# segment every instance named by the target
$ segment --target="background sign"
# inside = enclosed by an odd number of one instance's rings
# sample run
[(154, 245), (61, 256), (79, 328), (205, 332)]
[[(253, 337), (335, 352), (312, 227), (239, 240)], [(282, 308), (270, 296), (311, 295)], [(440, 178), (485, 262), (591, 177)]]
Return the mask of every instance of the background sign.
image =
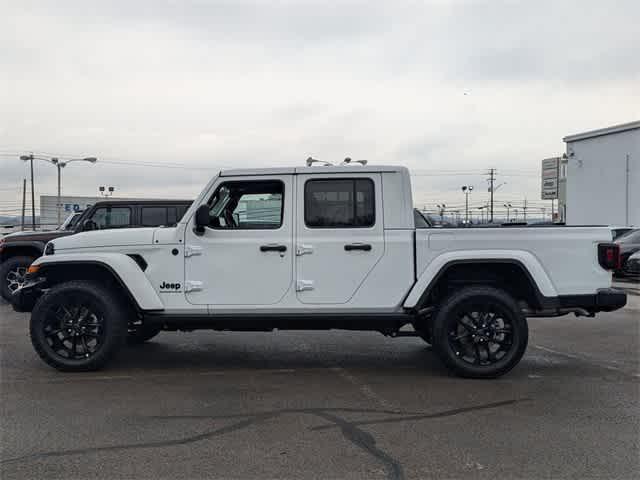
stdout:
[(541, 199), (546, 200), (558, 199), (558, 188), (559, 166), (560, 158), (558, 157), (551, 158), (542, 160), (541, 177)]

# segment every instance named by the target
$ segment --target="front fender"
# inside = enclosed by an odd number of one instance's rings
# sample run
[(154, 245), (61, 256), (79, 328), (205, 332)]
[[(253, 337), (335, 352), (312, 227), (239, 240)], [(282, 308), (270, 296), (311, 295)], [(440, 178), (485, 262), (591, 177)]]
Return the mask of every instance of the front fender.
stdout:
[(53, 266), (76, 265), (98, 265), (104, 267), (112, 273), (124, 288), (128, 290), (133, 299), (142, 310), (163, 310), (164, 306), (145, 274), (134, 260), (127, 255), (118, 253), (78, 253), (54, 255), (50, 255), (38, 258), (31, 266), (39, 266), (46, 276), (46, 268)]
[(540, 293), (546, 297), (557, 297), (557, 292), (551, 280), (537, 258), (531, 252), (516, 250), (478, 250), (472, 251), (467, 250), (443, 253), (432, 260), (422, 273), (408, 295), (403, 305), (406, 308), (415, 308), (422, 296), (446, 269), (450, 265), (463, 262), (509, 262), (519, 264), (532, 279)]

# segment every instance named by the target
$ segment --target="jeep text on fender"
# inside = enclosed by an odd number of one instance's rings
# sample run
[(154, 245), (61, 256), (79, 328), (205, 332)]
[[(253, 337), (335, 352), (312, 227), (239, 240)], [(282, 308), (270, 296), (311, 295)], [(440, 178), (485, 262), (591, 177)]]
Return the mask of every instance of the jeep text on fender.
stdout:
[[(627, 302), (624, 293), (611, 289), (611, 270), (617, 268), (618, 252), (607, 227), (559, 227), (433, 228), (414, 210), (408, 169), (395, 166), (352, 165), (222, 171), (212, 179), (176, 227), (103, 230), (53, 240), (51, 252), (32, 263), (25, 284), (11, 298), (16, 310), (32, 311), (30, 327), (32, 343), (42, 359), (57, 369), (75, 371), (102, 368), (127, 340), (143, 342), (163, 330), (190, 330), (205, 329), (255, 331), (279, 329), (331, 329), (374, 330), (390, 336), (418, 335), (431, 344), (439, 357), (452, 371), (464, 376), (485, 378), (503, 375), (520, 361), (528, 342), (527, 317), (595, 314), (620, 308)], [(399, 330), (411, 324), (415, 331)]]

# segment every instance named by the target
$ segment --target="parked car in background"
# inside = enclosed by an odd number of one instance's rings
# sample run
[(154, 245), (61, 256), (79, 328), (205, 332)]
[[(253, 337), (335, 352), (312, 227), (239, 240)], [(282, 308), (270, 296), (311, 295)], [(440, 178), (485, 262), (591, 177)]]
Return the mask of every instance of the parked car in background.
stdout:
[(614, 273), (619, 276), (624, 276), (626, 263), (630, 256), (640, 250), (640, 229), (634, 229), (615, 239), (615, 243), (619, 245), (620, 249), (620, 258), (619, 267)]
[(620, 237), (633, 230), (633, 227), (611, 227), (612, 234), (613, 240), (615, 240)]
[(0, 238), (0, 295), (7, 301), (15, 290), (23, 284), (24, 276), (29, 265), (44, 253), (45, 245), (51, 240), (85, 231), (120, 228), (172, 226), (177, 224), (192, 203), (190, 200), (176, 200), (160, 199), (158, 200), (107, 200), (98, 202), (80, 214), (75, 214), (66, 219), (60, 229), (49, 231), (35, 231), (16, 232)]
[(624, 271), (625, 275), (635, 277), (640, 277), (640, 251), (633, 254), (628, 258), (626, 262)]

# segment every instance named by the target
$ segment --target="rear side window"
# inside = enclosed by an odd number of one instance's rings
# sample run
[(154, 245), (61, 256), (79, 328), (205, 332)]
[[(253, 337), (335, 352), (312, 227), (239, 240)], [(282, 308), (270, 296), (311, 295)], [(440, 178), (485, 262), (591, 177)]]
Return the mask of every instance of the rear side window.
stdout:
[(355, 179), (328, 179), (308, 180), (305, 185), (305, 205), (304, 209), (305, 223), (309, 228), (355, 228), (370, 227), (375, 224), (375, 203), (374, 184), (371, 179), (359, 178)]
[(167, 219), (167, 207), (142, 207), (141, 212), (141, 226), (147, 226), (154, 227), (168, 224)]

